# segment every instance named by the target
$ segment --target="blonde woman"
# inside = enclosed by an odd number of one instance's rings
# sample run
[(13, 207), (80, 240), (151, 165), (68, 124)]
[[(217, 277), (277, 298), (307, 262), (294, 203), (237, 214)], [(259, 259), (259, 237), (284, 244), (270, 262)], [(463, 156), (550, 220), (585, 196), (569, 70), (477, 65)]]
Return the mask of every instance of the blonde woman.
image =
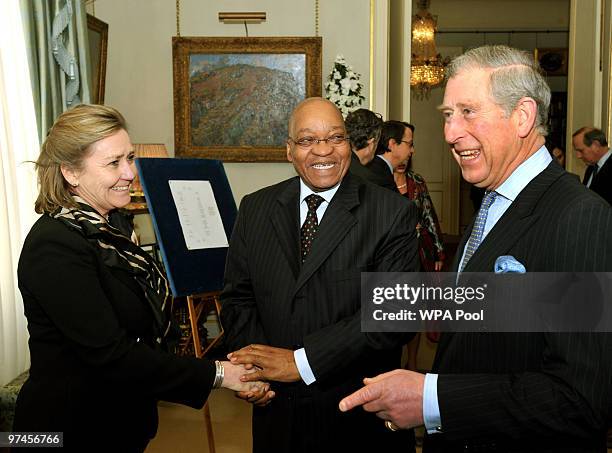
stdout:
[(170, 327), (171, 298), (164, 273), (150, 257), (133, 242), (131, 226), (117, 210), (130, 202), (129, 187), (135, 175), (134, 153), (123, 116), (113, 108), (95, 105), (82, 105), (61, 114), (49, 132), (36, 165), (40, 187), (34, 210), (42, 215), (32, 228), (25, 242), (19, 262), (18, 277), (30, 334), (31, 371), (17, 399), (14, 431), (64, 432), (64, 447), (69, 451), (109, 451), (142, 452), (157, 430), (157, 400), (165, 400), (201, 408), (212, 388), (221, 386), (261, 396), (268, 389), (259, 383), (252, 388), (239, 383), (245, 369), (226, 363), (172, 355), (164, 346)]

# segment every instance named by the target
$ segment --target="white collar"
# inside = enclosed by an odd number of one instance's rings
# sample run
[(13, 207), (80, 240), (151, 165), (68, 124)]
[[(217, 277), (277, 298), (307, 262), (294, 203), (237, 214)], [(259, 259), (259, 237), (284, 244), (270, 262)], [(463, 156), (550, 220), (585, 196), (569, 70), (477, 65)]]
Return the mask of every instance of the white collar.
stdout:
[(539, 150), (518, 166), (508, 178), (495, 190), (498, 194), (511, 201), (514, 201), (520, 192), (538, 175), (545, 169), (546, 169), (552, 160), (550, 154), (543, 145)]
[(598, 169), (598, 171), (602, 169), (606, 162), (610, 157), (611, 153), (612, 155), (612, 150), (609, 149), (599, 160), (597, 163)]
[(329, 204), (336, 193), (340, 185), (341, 181), (337, 184), (331, 188), (327, 189), (323, 191), (317, 192), (314, 191), (304, 183), (304, 182), (300, 177), (300, 203), (304, 201), (307, 196), (314, 194), (321, 196)]

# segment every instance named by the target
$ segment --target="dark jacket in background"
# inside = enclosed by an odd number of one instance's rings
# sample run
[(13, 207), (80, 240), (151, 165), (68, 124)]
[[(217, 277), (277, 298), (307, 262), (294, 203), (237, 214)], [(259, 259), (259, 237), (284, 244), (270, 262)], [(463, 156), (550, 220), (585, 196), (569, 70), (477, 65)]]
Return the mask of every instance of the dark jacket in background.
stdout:
[[(612, 206), (612, 157), (611, 155), (600, 170), (599, 170), (589, 188), (606, 200)], [(592, 171), (592, 167), (590, 165), (587, 169), (583, 183), (586, 184)]]
[(393, 175), (388, 166), (380, 157), (374, 156), (373, 160), (365, 166), (362, 166), (357, 156), (353, 154), (353, 158), (351, 164), (350, 171), (364, 179), (376, 185), (386, 188), (395, 192), (398, 192)]

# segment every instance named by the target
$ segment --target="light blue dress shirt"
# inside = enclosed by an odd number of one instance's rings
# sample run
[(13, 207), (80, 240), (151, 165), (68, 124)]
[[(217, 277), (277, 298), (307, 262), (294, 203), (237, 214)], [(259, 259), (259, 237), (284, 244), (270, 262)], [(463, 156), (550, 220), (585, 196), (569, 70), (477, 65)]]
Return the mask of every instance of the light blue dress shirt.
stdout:
[[(546, 148), (543, 146), (524, 162), (495, 190), (498, 195), (490, 207), (483, 232), (483, 240), (525, 187), (550, 164), (552, 158)], [(429, 434), (440, 432), (442, 428), (437, 391), (437, 374), (428, 373), (425, 377), (423, 395), (423, 416), (426, 429)], [(459, 268), (460, 268), (466, 253), (464, 248)]]
[[(303, 225), (306, 219), (308, 208), (305, 198), (310, 195), (315, 193), (323, 198), (324, 200), (319, 206), (316, 211), (318, 223), (320, 223), (326, 210), (339, 187), (339, 183), (335, 186), (322, 192), (315, 192), (311, 189), (300, 179), (300, 225)], [(305, 349), (303, 348), (294, 351), (294, 356), (295, 362), (301, 377), (305, 384), (309, 385), (315, 382), (316, 378), (309, 364)]]

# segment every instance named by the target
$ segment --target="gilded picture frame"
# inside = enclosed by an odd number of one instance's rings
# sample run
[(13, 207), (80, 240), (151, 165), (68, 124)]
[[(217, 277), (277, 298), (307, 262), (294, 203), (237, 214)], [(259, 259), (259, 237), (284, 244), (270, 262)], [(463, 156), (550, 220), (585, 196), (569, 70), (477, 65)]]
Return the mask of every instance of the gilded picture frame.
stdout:
[(92, 104), (104, 104), (105, 90), (105, 84), (107, 57), (108, 37), (108, 24), (87, 13), (88, 36), (91, 67), (90, 75), (91, 97)]
[(304, 97), (321, 96), (322, 88), (321, 37), (173, 37), (174, 131), (176, 156), (218, 159), (227, 162), (286, 162), (287, 124), (291, 110)]

